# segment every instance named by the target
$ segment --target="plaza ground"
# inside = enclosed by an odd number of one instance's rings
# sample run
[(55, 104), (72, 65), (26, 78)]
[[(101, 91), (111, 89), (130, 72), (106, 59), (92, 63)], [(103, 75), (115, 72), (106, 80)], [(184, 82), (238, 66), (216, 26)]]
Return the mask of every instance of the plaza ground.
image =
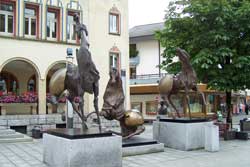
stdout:
[[(238, 140), (226, 141), (220, 140), (220, 151), (215, 153), (206, 152), (205, 150), (185, 151), (181, 151), (168, 148), (165, 148), (165, 151), (160, 153), (149, 154), (127, 157), (123, 157), (123, 167), (185, 167), (225, 167), (223, 166), (232, 167), (250, 167), (250, 141), (244, 141)], [(42, 158), (43, 149), (42, 140), (35, 140), (31, 143), (22, 143), (4, 144), (0, 144), (0, 167), (48, 167), (42, 162), (43, 156)], [(146, 126), (147, 129), (143, 136), (150, 138), (152, 137), (152, 128), (151, 124)], [(238, 121), (246, 116), (244, 115), (234, 117), (234, 127), (238, 128)]]

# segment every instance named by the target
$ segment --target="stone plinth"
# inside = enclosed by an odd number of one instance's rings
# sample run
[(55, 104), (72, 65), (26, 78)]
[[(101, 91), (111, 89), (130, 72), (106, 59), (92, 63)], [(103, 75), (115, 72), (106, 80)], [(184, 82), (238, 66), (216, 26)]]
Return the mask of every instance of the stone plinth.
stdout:
[(210, 152), (214, 152), (219, 151), (219, 127), (215, 125), (209, 125), (205, 126), (205, 150)]
[(144, 154), (148, 154), (152, 153), (163, 152), (164, 150), (164, 144), (160, 143), (155, 140), (143, 138), (139, 136), (135, 136), (129, 139), (123, 140), (122, 147), (122, 151), (123, 157), (130, 156), (132, 156)]
[(212, 123), (205, 120), (199, 120), (195, 119), (189, 120), (184, 120), (176, 119), (178, 120), (168, 119), (160, 119), (159, 121), (155, 121), (153, 124), (153, 138), (159, 142), (164, 144), (167, 147), (185, 151), (204, 148), (205, 146), (205, 125), (211, 125)]
[(88, 130), (88, 133), (78, 131), (77, 133), (73, 132), (66, 134), (62, 132), (50, 133), (45, 133), (43, 137), (44, 149), (43, 157), (43, 161), (48, 165), (52, 167), (122, 167), (122, 139), (120, 136), (116, 136), (109, 134), (104, 133), (100, 134), (95, 131)]

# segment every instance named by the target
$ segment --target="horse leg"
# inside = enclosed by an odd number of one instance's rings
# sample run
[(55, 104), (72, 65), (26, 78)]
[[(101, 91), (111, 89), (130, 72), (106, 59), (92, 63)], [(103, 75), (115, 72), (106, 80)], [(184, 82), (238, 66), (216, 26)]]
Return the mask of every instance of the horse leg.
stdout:
[(189, 103), (190, 99), (188, 93), (189, 95), (189, 92), (186, 86), (185, 87), (185, 94), (188, 106), (189, 113), (189, 117), (191, 121), (191, 115), (190, 104)]
[(204, 96), (204, 93), (199, 90), (196, 84), (193, 90), (195, 91), (202, 96), (202, 101), (203, 103), (202, 108), (202, 112), (204, 112), (206, 118), (206, 108), (207, 104)]
[[(82, 116), (85, 116), (81, 114), (83, 112), (79, 111), (79, 110), (76, 105), (74, 101), (74, 97), (69, 96), (68, 98), (67, 96), (67, 98), (72, 105), (73, 109), (77, 114), (82, 121), (82, 127), (83, 129), (87, 129), (87, 125), (84, 123), (85, 119), (84, 120)], [(80, 103), (79, 104), (80, 106)]]
[(86, 122), (87, 119), (86, 118), (84, 114), (84, 107), (83, 109), (84, 103), (84, 94), (83, 92), (80, 96), (79, 103), (79, 108), (81, 113), (81, 117), (80, 117), (82, 121), (82, 126), (83, 130), (89, 129), (88, 128), (85, 122)]
[(161, 97), (164, 103), (168, 108), (169, 106), (169, 102), (167, 100), (165, 95), (162, 95)]
[(189, 113), (189, 117), (191, 120), (191, 113), (189, 101), (190, 101), (189, 94), (188, 96), (189, 93), (187, 85), (184, 83), (185, 82), (181, 80), (181, 82), (185, 89), (185, 94), (188, 106)]
[(72, 104), (73, 110), (79, 115), (80, 115), (79, 110), (77, 108), (75, 103), (74, 102), (74, 97), (72, 97), (69, 95), (70, 96), (66, 97), (68, 101)]
[(167, 97), (169, 102), (176, 112), (179, 119), (181, 117), (179, 112), (174, 104), (171, 99), (171, 97), (172, 93), (169, 93)]
[(197, 86), (198, 85), (196, 85), (194, 90), (199, 93), (202, 97), (203, 104), (206, 105), (207, 105), (205, 98), (204, 93), (199, 90)]
[(99, 129), (101, 132), (101, 123), (99, 113), (98, 102), (99, 90), (99, 86), (98, 81), (96, 84), (95, 82), (93, 86), (94, 90), (94, 102), (93, 100), (95, 111), (97, 116), (97, 120), (99, 125)]

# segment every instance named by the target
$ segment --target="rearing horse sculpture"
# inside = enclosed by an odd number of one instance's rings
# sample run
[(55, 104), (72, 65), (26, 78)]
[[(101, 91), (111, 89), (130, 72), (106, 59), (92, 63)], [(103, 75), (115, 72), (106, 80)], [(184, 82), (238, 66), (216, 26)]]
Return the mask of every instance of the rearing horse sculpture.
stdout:
[(188, 103), (189, 115), (190, 119), (191, 117), (191, 112), (189, 102), (189, 90), (193, 90), (201, 94), (203, 102), (203, 105), (206, 105), (206, 103), (204, 95), (202, 92), (200, 92), (197, 86), (197, 76), (189, 60), (189, 55), (186, 51), (179, 48), (177, 48), (176, 51), (177, 56), (178, 56), (182, 66), (181, 71), (181, 72), (174, 76), (175, 75), (167, 75), (160, 80), (159, 84), (159, 88), (160, 94), (163, 100), (167, 106), (169, 106), (169, 102), (176, 112), (178, 117), (180, 117), (179, 111), (178, 111), (176, 107), (173, 103), (171, 99), (171, 95), (176, 94), (177, 94), (179, 90), (183, 90), (184, 88), (186, 98)]
[[(88, 32), (86, 26), (80, 23), (78, 15), (74, 15), (74, 20), (76, 23), (76, 32), (78, 37), (81, 41), (81, 45), (79, 50), (77, 50), (76, 56), (77, 58), (78, 66), (71, 64), (67, 65), (67, 69), (63, 69), (59, 70), (52, 75), (49, 87), (50, 88), (50, 92), (53, 96), (52, 100), (52, 104), (57, 104), (57, 100), (64, 95), (65, 90), (69, 91), (66, 96), (72, 105), (74, 110), (78, 115), (82, 121), (83, 129), (87, 129), (86, 121), (89, 115), (96, 112), (99, 126), (99, 129), (101, 129), (99, 114), (98, 104), (99, 88), (99, 80), (100, 78), (99, 73), (91, 57), (91, 53), (89, 51), (89, 44), (87, 38)], [(94, 104), (95, 112), (90, 113), (87, 117), (84, 114), (84, 101), (83, 97), (85, 92), (92, 94), (94, 94)], [(74, 101), (75, 97), (80, 97), (79, 104), (79, 111)]]
[(114, 131), (111, 131), (114, 133), (122, 136), (124, 140), (140, 134), (145, 130), (143, 117), (141, 113), (130, 110), (125, 110), (124, 102), (125, 98), (122, 86), (122, 80), (121, 78), (118, 70), (113, 68), (110, 72), (110, 78), (106, 87), (105, 92), (103, 98), (104, 102), (101, 113), (99, 114), (108, 120), (112, 120), (114, 119), (120, 122), (121, 132), (122, 133), (118, 133)]

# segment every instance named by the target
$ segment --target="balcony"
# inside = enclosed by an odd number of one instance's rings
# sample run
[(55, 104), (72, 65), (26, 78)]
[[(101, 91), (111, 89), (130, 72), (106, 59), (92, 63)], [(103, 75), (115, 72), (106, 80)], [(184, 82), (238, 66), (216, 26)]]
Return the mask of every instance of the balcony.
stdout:
[(130, 85), (148, 84), (154, 84), (159, 83), (159, 81), (162, 77), (166, 75), (166, 73), (163, 73), (159, 74), (150, 74), (140, 75), (130, 76)]
[(138, 65), (140, 62), (140, 57), (138, 56), (134, 57), (133, 57), (129, 59), (130, 67), (134, 67)]

